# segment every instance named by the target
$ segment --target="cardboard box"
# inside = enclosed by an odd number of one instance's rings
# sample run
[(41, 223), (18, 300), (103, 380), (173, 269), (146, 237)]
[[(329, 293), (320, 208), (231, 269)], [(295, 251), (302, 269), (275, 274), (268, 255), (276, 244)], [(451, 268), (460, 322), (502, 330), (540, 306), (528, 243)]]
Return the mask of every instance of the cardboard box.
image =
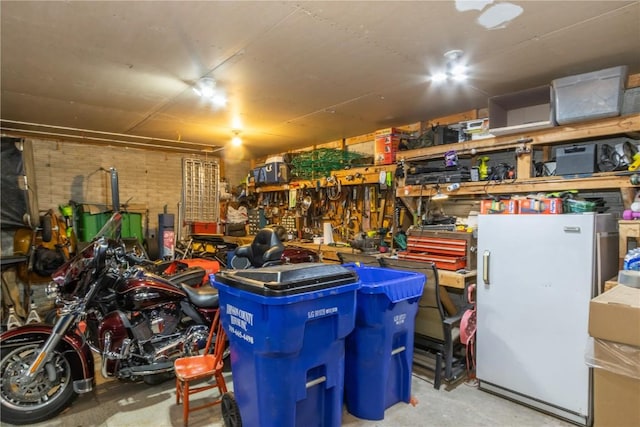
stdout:
[(621, 375), (602, 369), (594, 369), (594, 427), (635, 427), (640, 425), (640, 380), (633, 378)]
[(589, 333), (592, 337), (638, 347), (640, 347), (640, 289), (619, 285), (604, 293), (592, 299), (590, 303), (589, 328)]
[(640, 425), (640, 347), (633, 346), (600, 339), (593, 339), (593, 354), (586, 353), (586, 360), (588, 365), (594, 368), (593, 400), (594, 422), (594, 427), (628, 427)]
[(519, 214), (563, 214), (563, 199), (559, 198), (543, 198), (541, 199), (524, 199), (520, 200), (520, 207)]
[(398, 135), (384, 134), (386, 135), (376, 135), (374, 142), (374, 159), (376, 165), (386, 165), (395, 163), (401, 137)]
[(519, 204), (521, 200), (517, 199), (501, 200), (497, 201), (490, 199), (481, 200), (480, 210), (481, 208), (481, 214), (519, 214)]
[(638, 355), (640, 351), (640, 289), (619, 285), (590, 300), (589, 334), (595, 338), (593, 346), (594, 372), (594, 427), (634, 427), (640, 425), (640, 359)]

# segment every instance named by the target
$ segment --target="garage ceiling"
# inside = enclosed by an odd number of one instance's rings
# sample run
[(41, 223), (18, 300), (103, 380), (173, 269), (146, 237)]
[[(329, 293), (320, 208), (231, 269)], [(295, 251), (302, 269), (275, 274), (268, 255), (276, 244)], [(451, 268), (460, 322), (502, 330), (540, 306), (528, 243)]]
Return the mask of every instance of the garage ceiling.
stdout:
[[(640, 72), (640, 1), (520, 1), (509, 3), (522, 8), (522, 14), (491, 30), (477, 20), (486, 12), (500, 12), (506, 2), (403, 1), (333, 2), (94, 1), (36, 2), (1, 2), (1, 114), (3, 133), (11, 133), (18, 129), (46, 137), (90, 142), (125, 143), (209, 151), (251, 158), (365, 134), (384, 127), (396, 126), (488, 106), (486, 98), (549, 83), (555, 78), (626, 64), (630, 73)], [(463, 50), (462, 60), (470, 66), (470, 79), (463, 83), (435, 84), (428, 76), (446, 65), (444, 53), (453, 49)], [(201, 99), (191, 88), (203, 77), (212, 77), (229, 100), (223, 109)], [(236, 128), (244, 143), (241, 155), (229, 144)]]

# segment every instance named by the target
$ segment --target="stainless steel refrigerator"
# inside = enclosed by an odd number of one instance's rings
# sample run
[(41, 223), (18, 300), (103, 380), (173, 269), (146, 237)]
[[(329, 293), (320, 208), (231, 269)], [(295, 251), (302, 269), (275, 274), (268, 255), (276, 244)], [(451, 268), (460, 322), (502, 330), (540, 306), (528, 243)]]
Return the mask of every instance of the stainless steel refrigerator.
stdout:
[(476, 369), (480, 388), (520, 402), (579, 424), (588, 425), (591, 421), (591, 388), (590, 371), (585, 363), (584, 356), (588, 335), (589, 300), (595, 295), (596, 238), (597, 232), (615, 232), (615, 222), (610, 214), (589, 214), (555, 215), (480, 215), (478, 221), (477, 347), (476, 354)]

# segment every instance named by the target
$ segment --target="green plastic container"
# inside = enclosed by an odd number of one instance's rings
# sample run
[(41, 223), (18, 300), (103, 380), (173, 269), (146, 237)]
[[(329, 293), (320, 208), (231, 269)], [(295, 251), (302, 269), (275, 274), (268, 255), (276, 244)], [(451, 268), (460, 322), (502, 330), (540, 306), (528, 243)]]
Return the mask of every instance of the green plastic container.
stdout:
[(81, 208), (78, 217), (78, 226), (77, 235), (80, 241), (85, 242), (91, 241), (112, 215), (108, 212), (105, 212), (92, 214), (84, 211)]
[[(99, 213), (93, 213), (85, 212), (81, 206), (78, 210), (78, 226), (77, 235), (80, 241), (85, 242), (91, 241), (104, 225), (112, 217), (112, 212), (108, 211)], [(131, 213), (122, 213), (121, 237), (126, 238), (136, 238), (141, 242), (143, 241), (142, 222), (142, 214), (138, 213)]]
[(142, 215), (139, 213), (132, 213), (122, 213), (122, 221), (121, 236), (124, 238), (137, 238), (140, 243), (143, 239), (142, 228)]

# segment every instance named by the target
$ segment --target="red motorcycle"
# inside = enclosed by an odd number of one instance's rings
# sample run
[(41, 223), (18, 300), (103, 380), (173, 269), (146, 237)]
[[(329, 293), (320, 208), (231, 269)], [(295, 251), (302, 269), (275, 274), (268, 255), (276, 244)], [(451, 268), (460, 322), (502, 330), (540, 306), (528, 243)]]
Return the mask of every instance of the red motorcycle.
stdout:
[(0, 334), (0, 419), (3, 423), (24, 424), (40, 422), (53, 417), (71, 404), (78, 394), (91, 391), (94, 384), (94, 362), (91, 350), (101, 356), (101, 375), (124, 380), (141, 380), (153, 385), (172, 376), (175, 358), (197, 354), (205, 346), (211, 323), (218, 308), (218, 293), (212, 286), (192, 287), (152, 273), (140, 265), (145, 263), (136, 253), (129, 252), (119, 237), (122, 215), (116, 212), (100, 231), (90, 245), (56, 271), (47, 292), (56, 298), (60, 313), (54, 325), (30, 324)]

